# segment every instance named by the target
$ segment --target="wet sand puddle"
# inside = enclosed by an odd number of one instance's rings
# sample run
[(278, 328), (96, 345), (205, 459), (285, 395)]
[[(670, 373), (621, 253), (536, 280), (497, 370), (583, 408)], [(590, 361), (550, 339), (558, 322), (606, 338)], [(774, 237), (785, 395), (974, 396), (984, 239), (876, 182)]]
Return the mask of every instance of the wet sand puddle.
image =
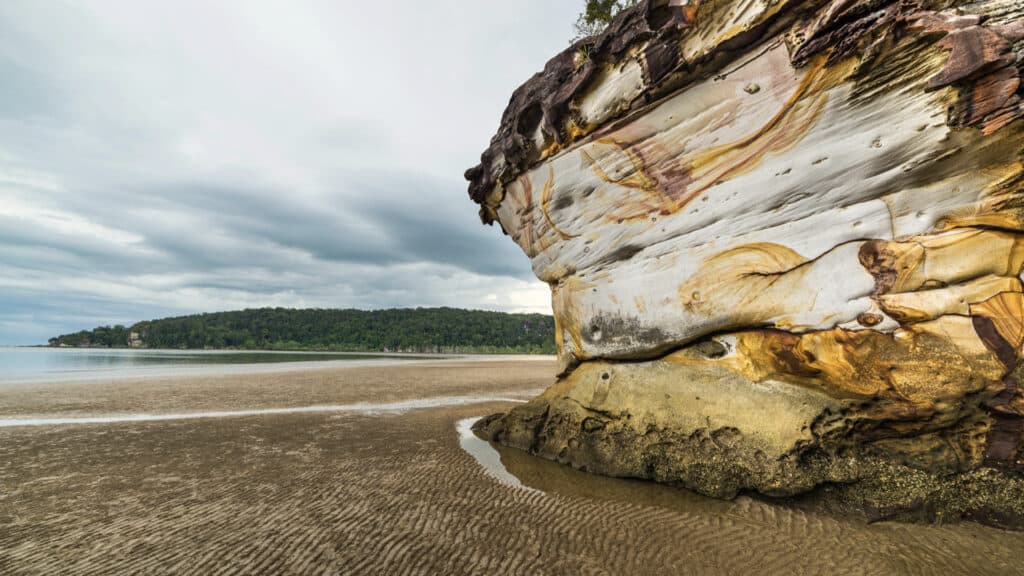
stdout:
[(128, 414), (97, 416), (51, 417), (30, 417), (22, 418), (0, 417), (0, 428), (8, 427), (88, 424), (106, 424), (214, 418), (227, 418), (253, 416), (332, 412), (357, 412), (361, 413), (400, 412), (416, 409), (446, 407), (489, 402), (522, 402), (517, 399), (498, 397), (472, 396), (455, 396), (418, 399), (387, 403), (361, 403), (341, 405), (326, 405), (222, 411), (212, 411), (157, 414)]

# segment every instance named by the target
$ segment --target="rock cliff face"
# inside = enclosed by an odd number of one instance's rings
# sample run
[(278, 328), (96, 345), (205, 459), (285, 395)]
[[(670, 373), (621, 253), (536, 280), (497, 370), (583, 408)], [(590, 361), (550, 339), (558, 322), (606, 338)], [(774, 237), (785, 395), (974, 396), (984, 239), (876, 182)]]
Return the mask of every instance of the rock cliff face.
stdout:
[(720, 498), (746, 491), (789, 497), (826, 485), (835, 499), (886, 516), (920, 511), (1017, 524), (1024, 518), (1022, 472), (1024, 304), (1021, 275), (1024, 258), (1024, 4), (1014, 0), (953, 1), (839, 0), (648, 1), (620, 15), (603, 35), (577, 42), (514, 93), (497, 134), (467, 178), (484, 223), (497, 222), (532, 260), (534, 273), (551, 286), (560, 366), (558, 383), (526, 406), (481, 421), (479, 431), (503, 443), (595, 472), (677, 483)]

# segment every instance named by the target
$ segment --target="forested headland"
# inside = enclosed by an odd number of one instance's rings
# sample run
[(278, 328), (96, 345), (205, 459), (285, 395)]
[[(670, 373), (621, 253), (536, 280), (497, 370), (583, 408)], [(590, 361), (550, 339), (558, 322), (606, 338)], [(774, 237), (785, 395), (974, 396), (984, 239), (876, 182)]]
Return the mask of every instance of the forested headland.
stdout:
[(105, 326), (50, 338), (49, 346), (80, 347), (195, 349), (231, 349), (406, 352), (554, 353), (554, 322), (551, 316), (540, 314), (521, 314), (449, 308), (416, 308), (383, 310), (262, 308), (191, 315), (139, 322), (130, 326)]

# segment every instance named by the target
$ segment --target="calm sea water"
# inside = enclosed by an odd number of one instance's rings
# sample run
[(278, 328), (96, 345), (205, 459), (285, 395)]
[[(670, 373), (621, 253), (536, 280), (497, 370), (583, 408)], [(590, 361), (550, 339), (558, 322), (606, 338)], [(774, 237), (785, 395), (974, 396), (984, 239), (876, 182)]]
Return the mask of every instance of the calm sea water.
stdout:
[(413, 359), (423, 360), (426, 356), (343, 353), (243, 351), (155, 350), (83, 349), (0, 347), (0, 383), (99, 379), (159, 375), (242, 372), (330, 366), (340, 362), (367, 365), (388, 364)]

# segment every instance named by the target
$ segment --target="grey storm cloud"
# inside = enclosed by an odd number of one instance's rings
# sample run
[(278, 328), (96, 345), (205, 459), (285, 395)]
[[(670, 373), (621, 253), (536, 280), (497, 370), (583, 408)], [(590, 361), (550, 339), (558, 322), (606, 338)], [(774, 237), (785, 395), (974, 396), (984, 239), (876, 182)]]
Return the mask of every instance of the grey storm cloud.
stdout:
[[(482, 228), (468, 201), (461, 203), (464, 185), (456, 180), (444, 181), (430, 177), (381, 172), (374, 174), (338, 175), (335, 189), (349, 188), (347, 193), (331, 193), (314, 201), (298, 200), (283, 189), (258, 190), (220, 185), (185, 184), (172, 185), (158, 194), (140, 190), (138, 197), (155, 199), (142, 201), (136, 208), (150, 204), (152, 208), (167, 213), (180, 212), (204, 216), (209, 226), (255, 247), (266, 244), (303, 251), (320, 260), (384, 265), (397, 263), (426, 262), (457, 267), (478, 274), (529, 277), (523, 256), (516, 246), (494, 229)], [(200, 266), (218, 267), (237, 262), (240, 255), (236, 249), (218, 254), (210, 251), (201, 238), (181, 237), (171, 226), (147, 233), (155, 247)], [(255, 264), (263, 260), (265, 254), (256, 249), (244, 256)]]
[(371, 3), (306, 1), (285, 4), (224, 1), (211, 8), (199, 0), (168, 4), (107, 0), (93, 2), (16, 0), (0, 4), (0, 339), (0, 344), (37, 343), (56, 333), (175, 314), (259, 306), (379, 307), (444, 305), (519, 311), (549, 311), (547, 287), (532, 276), (527, 259), (499, 228), (481, 226), (461, 176), (487, 143), (511, 91), (566, 45), (582, 1), (460, 1)]

